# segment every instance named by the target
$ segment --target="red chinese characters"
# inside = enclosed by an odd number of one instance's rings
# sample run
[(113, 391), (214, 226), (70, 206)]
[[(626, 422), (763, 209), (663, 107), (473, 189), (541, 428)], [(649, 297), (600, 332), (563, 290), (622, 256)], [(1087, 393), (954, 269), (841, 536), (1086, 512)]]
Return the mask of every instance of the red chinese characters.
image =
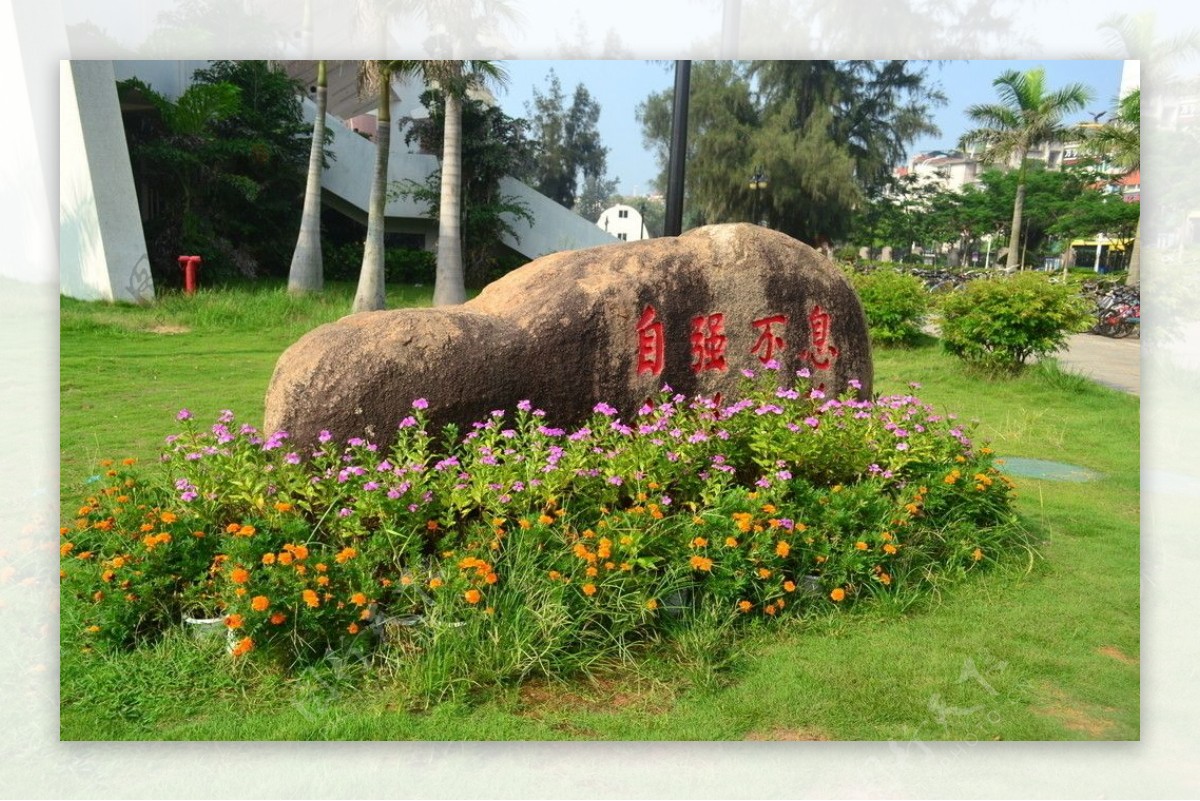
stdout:
[(812, 346), (800, 352), (801, 359), (822, 370), (829, 368), (838, 355), (839, 349), (829, 342), (832, 320), (832, 316), (819, 305), (815, 305), (808, 316), (808, 320), (811, 334)]
[(773, 359), (777, 350), (782, 351), (785, 347), (785, 340), (773, 330), (773, 325), (786, 326), (788, 316), (780, 314), (770, 316), (753, 321), (752, 326), (760, 330), (760, 334), (750, 351), (751, 355), (756, 355), (764, 365)]
[(637, 374), (649, 372), (656, 376), (661, 375), (664, 364), (664, 327), (662, 322), (656, 319), (657, 313), (653, 306), (647, 304), (637, 324), (638, 343), (637, 364)]
[(727, 339), (724, 333), (724, 315), (720, 313), (696, 316), (692, 321), (690, 339), (693, 360), (691, 368), (695, 374), (705, 370), (727, 370), (727, 364), (725, 354)]

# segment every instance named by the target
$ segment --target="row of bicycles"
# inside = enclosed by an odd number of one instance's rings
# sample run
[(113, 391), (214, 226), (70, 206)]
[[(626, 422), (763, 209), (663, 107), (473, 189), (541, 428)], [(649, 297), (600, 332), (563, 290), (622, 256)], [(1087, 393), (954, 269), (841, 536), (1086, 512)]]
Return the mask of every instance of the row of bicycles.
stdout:
[(1096, 303), (1095, 314), (1096, 320), (1089, 332), (1115, 338), (1123, 338), (1132, 335), (1140, 335), (1140, 291), (1138, 287), (1119, 285), (1107, 287), (1100, 285), (1093, 288), (1085, 285), (1084, 290), (1085, 294), (1091, 294)]

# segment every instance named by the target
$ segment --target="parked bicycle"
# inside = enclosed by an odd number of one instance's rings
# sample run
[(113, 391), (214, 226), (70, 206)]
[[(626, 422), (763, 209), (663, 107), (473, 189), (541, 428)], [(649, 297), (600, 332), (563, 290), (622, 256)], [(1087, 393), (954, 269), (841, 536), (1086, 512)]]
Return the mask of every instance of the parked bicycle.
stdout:
[(1115, 338), (1123, 338), (1135, 333), (1140, 333), (1140, 291), (1138, 287), (1119, 286), (1111, 289), (1098, 299), (1095, 315), (1097, 319), (1090, 332)]

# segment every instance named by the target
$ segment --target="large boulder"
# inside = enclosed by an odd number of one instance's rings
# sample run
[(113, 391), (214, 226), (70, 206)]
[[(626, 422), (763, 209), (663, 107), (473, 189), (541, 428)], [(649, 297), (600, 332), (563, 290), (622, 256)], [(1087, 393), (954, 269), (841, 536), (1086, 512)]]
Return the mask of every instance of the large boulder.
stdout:
[(839, 394), (856, 378), (863, 398), (871, 394), (872, 366), (866, 322), (860, 302), (841, 272), (818, 252), (783, 234), (752, 224), (706, 226), (683, 235), (553, 254), (538, 259), (486, 287), (477, 298), (461, 306), (359, 313), (312, 330), (281, 355), (267, 392), (265, 430), (288, 432), (295, 442), (312, 443), (323, 428), (343, 440), (356, 435), (386, 444), (417, 398), (427, 399), (429, 419), (437, 426), (452, 422), (466, 428), (495, 409), (510, 409), (526, 398), (547, 413), (547, 421), (566, 427), (588, 418), (597, 402), (606, 401), (628, 417), (665, 385), (685, 395), (735, 395), (744, 369), (759, 371), (773, 359), (788, 376), (807, 367), (814, 383)]

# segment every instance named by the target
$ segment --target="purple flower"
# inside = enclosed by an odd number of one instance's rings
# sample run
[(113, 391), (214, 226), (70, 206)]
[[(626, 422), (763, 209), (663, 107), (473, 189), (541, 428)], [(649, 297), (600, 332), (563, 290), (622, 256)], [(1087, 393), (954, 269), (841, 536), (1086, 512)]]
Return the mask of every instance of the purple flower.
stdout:
[(780, 365), (778, 361), (773, 358), (771, 358), (764, 363), (764, 369), (776, 371), (780, 369)]
[(765, 476), (764, 476), (754, 483), (755, 485), (761, 488), (770, 488), (771, 484), (770, 480)]
[(406, 416), (399, 424), (397, 428), (402, 429), (410, 427), (415, 426), (417, 422), (414, 417), (410, 416)]
[(353, 510), (349, 508), (344, 507), (339, 510), (339, 517), (347, 517), (353, 514)]
[(427, 409), (429, 405), (427, 400), (423, 398), (419, 398), (412, 401), (412, 406), (414, 409), (421, 410)]
[(332, 438), (332, 434), (327, 430), (323, 430), (319, 433), (318, 440), (321, 443), (325, 443), (329, 442)]
[(810, 392), (808, 396), (812, 399), (822, 399), (826, 397), (825, 393), (822, 390), (813, 388)]
[(179, 411), (177, 415), (177, 420), (182, 421), (192, 419), (193, 415), (188, 409), (184, 408)]
[(180, 495), (180, 499), (185, 502), (189, 502), (195, 499), (199, 495), (193, 490), (189, 490), (184, 492)]
[(532, 405), (530, 400), (522, 400), (517, 403), (518, 410), (528, 412), (532, 410)]
[(608, 479), (608, 483), (613, 484), (611, 485), (619, 486), (623, 484), (623, 479), (619, 476), (612, 476)]
[(906, 451), (909, 447), (908, 443), (901, 441), (896, 446), (896, 450), (901, 451)]
[(802, 368), (796, 372), (798, 377), (807, 379), (807, 378), (811, 377), (811, 371), (807, 368)]
[(785, 481), (789, 480), (793, 477), (790, 471), (785, 470), (781, 470), (776, 472), (776, 477), (778, 480)]
[(288, 464), (295, 465), (300, 463), (300, 458), (298, 454), (294, 452), (290, 452), (284, 457), (284, 461)]
[(380, 484), (374, 481), (369, 481), (364, 484), (362, 488), (366, 491), (373, 491), (379, 488)]
[(819, 420), (815, 417), (810, 416), (804, 420), (804, 424), (810, 426), (811, 428), (815, 428), (819, 426)]
[(592, 432), (589, 428), (583, 427), (569, 436), (568, 439), (572, 441), (579, 441), (590, 436)]
[(562, 436), (565, 433), (563, 429), (544, 426), (538, 426), (538, 430), (543, 436), (552, 437)]
[(387, 496), (388, 498), (393, 500), (397, 499), (401, 496), (401, 492), (395, 488), (388, 489)]
[(701, 442), (707, 441), (708, 437), (705, 433), (701, 431), (697, 431), (688, 437), (688, 442), (694, 444)]
[(600, 402), (594, 406), (593, 411), (608, 416), (613, 416), (618, 413), (616, 409), (604, 402)]
[(741, 373), (745, 378), (752, 379), (755, 377), (755, 373), (751, 370), (747, 369), (742, 369)]
[(861, 390), (862, 386), (861, 382), (857, 379), (851, 379), (848, 380), (848, 385), (852, 388), (856, 390)]

